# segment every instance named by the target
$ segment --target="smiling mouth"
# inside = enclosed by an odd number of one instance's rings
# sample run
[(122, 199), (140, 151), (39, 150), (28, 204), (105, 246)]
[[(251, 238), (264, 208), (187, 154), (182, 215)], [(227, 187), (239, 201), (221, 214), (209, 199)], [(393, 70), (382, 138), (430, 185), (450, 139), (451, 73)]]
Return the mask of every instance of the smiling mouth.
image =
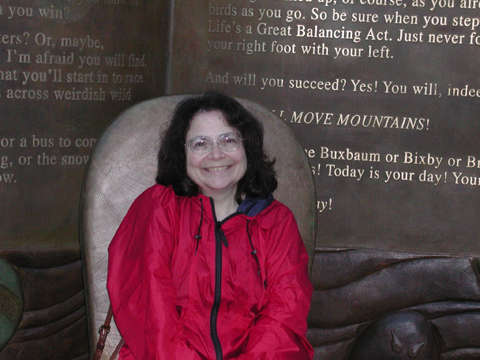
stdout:
[(231, 166), (218, 166), (220, 167), (215, 167), (205, 168), (206, 171), (211, 172), (220, 172), (228, 169)]

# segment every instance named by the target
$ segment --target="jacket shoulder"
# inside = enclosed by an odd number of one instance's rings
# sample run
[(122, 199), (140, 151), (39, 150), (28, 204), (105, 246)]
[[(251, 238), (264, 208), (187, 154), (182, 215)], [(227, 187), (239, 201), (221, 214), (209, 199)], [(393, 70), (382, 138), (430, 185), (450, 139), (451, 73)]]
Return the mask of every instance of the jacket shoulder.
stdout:
[(156, 209), (160, 210), (175, 209), (177, 202), (177, 197), (172, 188), (161, 185), (155, 184), (142, 192), (133, 202), (130, 208), (130, 210), (137, 212), (140, 210), (142, 212), (155, 212)]
[(294, 220), (294, 216), (292, 212), (286, 205), (281, 202), (277, 200), (273, 200), (273, 202), (256, 217), (261, 227), (268, 228), (276, 226), (282, 222)]
[(145, 190), (136, 198), (134, 202), (139, 202), (146, 203), (150, 202), (159, 203), (164, 205), (174, 201), (176, 201), (176, 196), (172, 188), (157, 184), (155, 184)]

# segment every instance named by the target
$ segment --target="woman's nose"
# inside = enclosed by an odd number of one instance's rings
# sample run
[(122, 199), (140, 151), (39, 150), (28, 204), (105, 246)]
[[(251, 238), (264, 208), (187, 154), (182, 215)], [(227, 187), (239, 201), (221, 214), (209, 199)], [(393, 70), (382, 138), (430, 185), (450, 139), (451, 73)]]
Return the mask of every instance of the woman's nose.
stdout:
[(213, 159), (222, 158), (226, 155), (225, 154), (220, 148), (217, 143), (212, 144), (212, 148), (208, 155), (209, 157)]

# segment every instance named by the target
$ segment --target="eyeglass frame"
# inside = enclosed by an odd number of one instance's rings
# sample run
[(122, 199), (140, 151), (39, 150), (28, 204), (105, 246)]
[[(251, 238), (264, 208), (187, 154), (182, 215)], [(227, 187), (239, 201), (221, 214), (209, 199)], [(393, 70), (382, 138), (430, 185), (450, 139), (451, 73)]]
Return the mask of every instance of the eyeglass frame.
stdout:
[[(243, 144), (243, 139), (238, 132), (231, 131), (233, 132), (229, 132), (220, 134), (214, 139), (211, 137), (202, 135), (196, 136), (189, 140), (184, 144), (186, 148), (194, 154), (203, 155), (207, 154), (213, 151), (214, 147), (217, 146), (222, 152), (231, 153), (237, 151)], [(237, 143), (234, 149), (228, 150), (224, 148), (225, 144), (223, 146), (221, 142), (219, 142), (223, 139), (233, 135), (238, 141), (238, 145)], [(209, 147), (204, 150), (198, 150), (200, 151), (193, 150), (192, 146), (193, 142), (198, 139), (206, 140)]]

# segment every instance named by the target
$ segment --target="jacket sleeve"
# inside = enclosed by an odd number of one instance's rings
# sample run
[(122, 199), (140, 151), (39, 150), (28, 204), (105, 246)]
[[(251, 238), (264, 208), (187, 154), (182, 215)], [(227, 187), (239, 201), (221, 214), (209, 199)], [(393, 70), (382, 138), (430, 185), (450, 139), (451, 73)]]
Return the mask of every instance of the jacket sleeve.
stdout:
[(114, 316), (115, 322), (125, 342), (120, 355), (120, 359), (151, 360), (159, 360), (177, 358), (192, 360), (199, 358), (195, 351), (191, 349), (183, 337), (175, 304), (176, 293), (173, 284), (170, 264), (175, 242), (175, 205), (173, 199), (173, 193), (164, 188), (160, 194), (148, 190), (135, 200), (116, 233), (109, 247), (109, 256), (107, 286)]
[(265, 261), (266, 281), (266, 301), (256, 319), (255, 325), (250, 329), (247, 342), (242, 353), (236, 360), (254, 359), (259, 360), (310, 360), (313, 356), (313, 350), (305, 336), (307, 328), (306, 322), (310, 306), (312, 291), (312, 286), (308, 276), (308, 255), (299, 233), (297, 225), (292, 213), (285, 207), (285, 212), (281, 211), (276, 218), (275, 224), (269, 230)]

